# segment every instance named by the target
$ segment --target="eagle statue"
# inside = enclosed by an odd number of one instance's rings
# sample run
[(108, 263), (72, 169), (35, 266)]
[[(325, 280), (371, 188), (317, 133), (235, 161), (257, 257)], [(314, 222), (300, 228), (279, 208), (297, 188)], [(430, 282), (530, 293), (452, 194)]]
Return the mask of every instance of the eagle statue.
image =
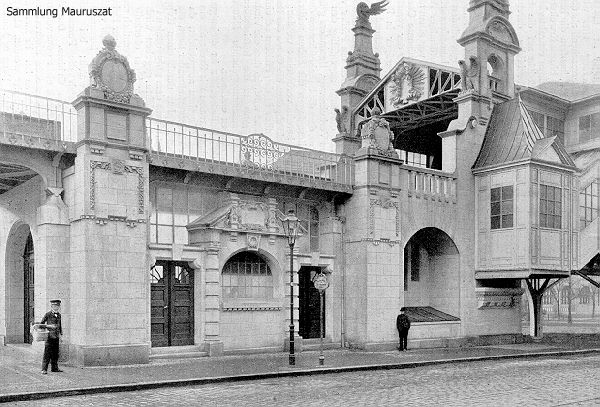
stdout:
[(364, 2), (360, 2), (357, 6), (357, 13), (358, 17), (356, 22), (358, 27), (360, 25), (370, 27), (369, 17), (372, 15), (376, 15), (380, 14), (385, 11), (385, 7), (389, 4), (387, 0), (383, 0), (378, 2), (372, 3), (370, 7)]

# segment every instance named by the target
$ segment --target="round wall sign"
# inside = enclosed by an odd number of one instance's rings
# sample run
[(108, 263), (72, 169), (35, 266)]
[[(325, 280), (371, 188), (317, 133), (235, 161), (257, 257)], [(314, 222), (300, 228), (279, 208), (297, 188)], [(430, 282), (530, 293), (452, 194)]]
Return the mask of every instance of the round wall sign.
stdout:
[(313, 282), (315, 288), (321, 291), (327, 289), (329, 286), (329, 282), (327, 276), (323, 273), (319, 273), (314, 277)]

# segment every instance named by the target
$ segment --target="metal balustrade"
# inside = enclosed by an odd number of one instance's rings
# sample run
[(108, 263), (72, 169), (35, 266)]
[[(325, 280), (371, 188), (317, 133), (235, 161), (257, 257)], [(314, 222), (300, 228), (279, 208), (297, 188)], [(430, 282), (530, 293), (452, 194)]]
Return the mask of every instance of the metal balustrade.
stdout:
[(415, 168), (410, 168), (406, 166), (404, 168), (408, 170), (408, 195), (418, 198), (428, 199), (441, 202), (456, 203), (456, 177), (434, 170)]
[(307, 178), (347, 185), (352, 185), (354, 163), (350, 157), (276, 142), (261, 134), (245, 136), (152, 118), (147, 118), (147, 128), (151, 152), (160, 156), (175, 157), (203, 162), (250, 171)]
[[(271, 175), (275, 178), (282, 175), (343, 185), (347, 188), (353, 184), (354, 163), (351, 157), (276, 142), (261, 134), (245, 136), (152, 118), (146, 120), (146, 129), (150, 153), (156, 155), (210, 163), (215, 165), (238, 168), (247, 174), (256, 173)], [(56, 146), (64, 147), (64, 142), (77, 142), (77, 112), (71, 104), (64, 101), (12, 91), (0, 90), (0, 135), (6, 143), (52, 149)]]
[(71, 104), (67, 102), (14, 91), (0, 90), (0, 130), (4, 136), (15, 138), (24, 136), (60, 142), (75, 142), (77, 138), (77, 112)]

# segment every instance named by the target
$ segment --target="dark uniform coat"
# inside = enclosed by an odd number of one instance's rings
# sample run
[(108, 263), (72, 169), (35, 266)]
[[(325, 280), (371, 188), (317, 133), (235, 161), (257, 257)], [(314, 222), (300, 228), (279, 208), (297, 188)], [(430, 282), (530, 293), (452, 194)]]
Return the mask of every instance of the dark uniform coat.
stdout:
[(41, 324), (54, 325), (56, 326), (53, 328), (48, 328), (49, 333), (48, 334), (48, 339), (58, 339), (62, 333), (61, 315), (59, 312), (49, 311), (42, 317)]

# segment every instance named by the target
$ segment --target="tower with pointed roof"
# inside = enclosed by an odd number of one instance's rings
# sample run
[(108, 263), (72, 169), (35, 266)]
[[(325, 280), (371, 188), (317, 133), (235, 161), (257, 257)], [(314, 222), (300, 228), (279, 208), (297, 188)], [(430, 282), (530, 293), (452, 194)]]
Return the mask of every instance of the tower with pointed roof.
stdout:
[(509, 21), (509, 4), (507, 0), (471, 0), (469, 7), (469, 25), (458, 40), (459, 44), (465, 48), (465, 61), (472, 88), (474, 92), (497, 103), (510, 99), (514, 96), (514, 56), (521, 50), (516, 32)]

